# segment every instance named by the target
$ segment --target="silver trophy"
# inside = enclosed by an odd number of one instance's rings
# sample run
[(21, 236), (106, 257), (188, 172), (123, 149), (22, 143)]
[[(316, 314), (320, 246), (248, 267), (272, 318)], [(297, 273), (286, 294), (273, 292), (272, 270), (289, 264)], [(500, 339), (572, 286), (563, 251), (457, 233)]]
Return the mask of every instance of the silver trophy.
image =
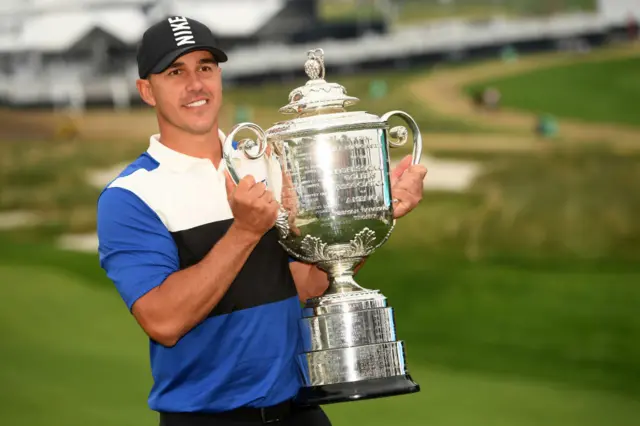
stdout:
[[(419, 392), (419, 385), (410, 377), (405, 361), (404, 342), (397, 340), (393, 309), (380, 291), (362, 288), (354, 279), (354, 271), (362, 261), (388, 240), (395, 225), (390, 183), (389, 148), (405, 145), (409, 134), (406, 127), (399, 126), (391, 128), (388, 122), (393, 115), (402, 118), (411, 130), (413, 137), (413, 164), (420, 163), (422, 148), (421, 134), (415, 120), (403, 111), (392, 111), (380, 117), (364, 112), (349, 112), (345, 109), (359, 100), (348, 95), (342, 85), (325, 81), (324, 51), (317, 49), (309, 52), (304, 68), (309, 78), (309, 82), (289, 93), (289, 104), (280, 109), (280, 113), (297, 114), (294, 119), (277, 123), (265, 131), (254, 123), (242, 123), (235, 126), (224, 141), (223, 155), (231, 177), (237, 184), (241, 178), (237, 170), (237, 153), (242, 151), (248, 160), (268, 161), (270, 173), (269, 184), (281, 206), (276, 225), (282, 246), (293, 257), (303, 262), (314, 264), (328, 273), (330, 284), (324, 296), (307, 300), (300, 325), (305, 351), (298, 356), (306, 381), (298, 396), (298, 401), (304, 404), (323, 404)], [(242, 139), (234, 146), (238, 132), (249, 129), (257, 139)]]

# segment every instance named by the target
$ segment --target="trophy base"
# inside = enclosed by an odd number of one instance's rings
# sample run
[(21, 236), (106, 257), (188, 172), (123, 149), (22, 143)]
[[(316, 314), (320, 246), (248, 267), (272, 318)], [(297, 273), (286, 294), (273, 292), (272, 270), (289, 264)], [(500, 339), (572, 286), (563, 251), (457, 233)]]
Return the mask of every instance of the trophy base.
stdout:
[(397, 339), (393, 309), (387, 305), (386, 297), (378, 291), (365, 290), (339, 294), (329, 294), (307, 302), (300, 324), (302, 335), (303, 351), (298, 358), (304, 378), (304, 384), (297, 396), (298, 403), (306, 405), (316, 405), (385, 397), (417, 392), (421, 389), (411, 377), (406, 366), (404, 341)]
[(394, 376), (390, 377), (324, 385), (305, 387), (301, 389), (296, 397), (296, 402), (301, 405), (323, 405), (335, 403), (363, 400), (407, 394), (419, 392), (420, 386), (414, 382), (409, 374)]

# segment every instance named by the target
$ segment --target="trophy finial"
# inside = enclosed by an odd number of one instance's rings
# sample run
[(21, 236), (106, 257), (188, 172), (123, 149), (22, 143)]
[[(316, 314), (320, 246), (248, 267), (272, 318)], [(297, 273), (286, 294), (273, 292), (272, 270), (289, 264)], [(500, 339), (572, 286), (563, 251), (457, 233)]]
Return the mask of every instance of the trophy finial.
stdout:
[(312, 80), (320, 79), (324, 79), (325, 77), (324, 52), (322, 48), (307, 51), (308, 59), (305, 63), (305, 71), (308, 77)]
[(289, 93), (289, 103), (280, 109), (281, 113), (302, 115), (335, 112), (344, 112), (346, 107), (356, 103), (359, 99), (347, 95), (346, 90), (342, 85), (335, 83), (330, 83), (325, 81), (325, 70), (324, 51), (320, 48), (307, 51), (307, 59), (304, 65), (305, 72), (309, 78), (305, 85), (296, 88)]

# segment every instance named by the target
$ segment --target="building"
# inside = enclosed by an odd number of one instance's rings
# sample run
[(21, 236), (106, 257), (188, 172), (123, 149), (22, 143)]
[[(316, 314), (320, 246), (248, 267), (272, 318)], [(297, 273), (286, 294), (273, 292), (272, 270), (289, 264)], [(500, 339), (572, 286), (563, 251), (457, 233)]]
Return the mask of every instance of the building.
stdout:
[(83, 107), (87, 104), (113, 103), (117, 106), (129, 106), (137, 70), (135, 59), (137, 44), (146, 28), (155, 21), (172, 15), (189, 16), (202, 21), (211, 28), (222, 47), (228, 50), (261, 44), (288, 43), (294, 35), (314, 27), (317, 17), (316, 0), (62, 0), (2, 0), (0, 8), (0, 100), (13, 106), (52, 105)]

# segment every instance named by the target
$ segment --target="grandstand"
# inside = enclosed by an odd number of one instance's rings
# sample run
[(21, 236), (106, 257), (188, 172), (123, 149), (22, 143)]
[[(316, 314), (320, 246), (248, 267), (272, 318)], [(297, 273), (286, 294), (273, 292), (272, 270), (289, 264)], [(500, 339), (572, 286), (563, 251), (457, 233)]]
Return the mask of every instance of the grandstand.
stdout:
[[(327, 64), (331, 71), (403, 66), (494, 55), (505, 46), (513, 46), (522, 52), (555, 49), (568, 45), (595, 45), (605, 43), (623, 32), (634, 11), (640, 11), (640, 0), (600, 0), (596, 10), (554, 14), (550, 16), (496, 17), (482, 20), (455, 17), (416, 25), (397, 25), (390, 31), (371, 20), (355, 19), (358, 31), (352, 33), (319, 20), (317, 0), (3, 0), (0, 4), (0, 102), (15, 107), (52, 105), (62, 107), (83, 108), (88, 105), (112, 105), (125, 108), (138, 101), (134, 83), (136, 77), (135, 50), (142, 33), (149, 23), (168, 15), (183, 15), (195, 17), (208, 24), (222, 45), (229, 51), (230, 61), (225, 66), (225, 78), (229, 83), (300, 76), (306, 50), (319, 46), (327, 50)], [(389, 11), (395, 0), (377, 1), (382, 11)], [(352, 36), (339, 36), (336, 27)]]

